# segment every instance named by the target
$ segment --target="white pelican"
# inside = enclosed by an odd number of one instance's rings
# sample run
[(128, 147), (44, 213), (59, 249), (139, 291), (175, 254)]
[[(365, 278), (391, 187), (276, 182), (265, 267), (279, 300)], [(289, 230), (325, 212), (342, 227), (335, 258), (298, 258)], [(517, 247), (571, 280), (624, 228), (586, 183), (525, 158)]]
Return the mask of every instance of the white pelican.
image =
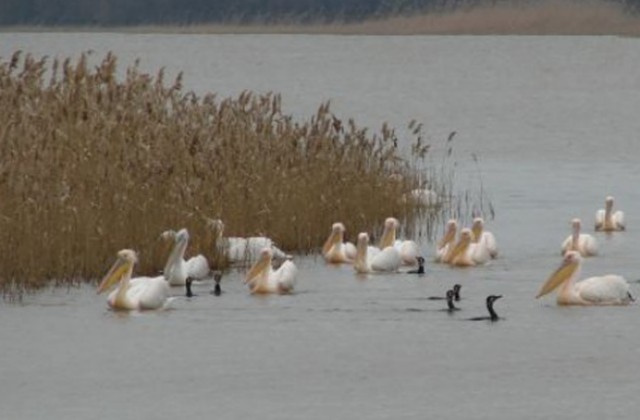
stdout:
[(447, 222), (444, 235), (437, 245), (435, 262), (448, 263), (454, 247), (455, 245), (455, 240), (458, 227), (456, 220), (451, 219)]
[(397, 271), (401, 264), (401, 259), (399, 251), (394, 247), (386, 247), (374, 255), (370, 255), (368, 243), (369, 243), (369, 238), (368, 234), (363, 232), (358, 235), (358, 239), (356, 247), (357, 251), (354, 267), (358, 273), (393, 272)]
[(470, 228), (463, 228), (460, 232), (460, 236), (450, 255), (448, 255), (450, 265), (453, 266), (463, 267), (474, 266), (478, 264), (483, 264), (489, 261), (491, 257), (487, 248), (481, 243), (473, 243), (473, 234)]
[(273, 251), (271, 247), (266, 247), (261, 250), (259, 258), (246, 275), (244, 282), (248, 285), (252, 294), (268, 294), (273, 293), (286, 294), (292, 292), (296, 281), (297, 273), (297, 269), (294, 263), (290, 260), (285, 260), (277, 270), (273, 270), (272, 265)]
[(473, 221), (472, 227), (472, 231), (474, 235), (473, 243), (483, 243), (489, 251), (491, 258), (497, 258), (498, 252), (495, 236), (491, 232), (484, 230), (484, 220), (480, 217), (476, 217)]
[(223, 237), (224, 228), (224, 224), (220, 219), (216, 219), (209, 222), (211, 226), (216, 230), (217, 234), (216, 246), (231, 264), (241, 264), (252, 263), (260, 258), (262, 249), (266, 247), (271, 248), (273, 252), (273, 258), (280, 259), (292, 259), (291, 255), (285, 253), (277, 247), (271, 239), (267, 237)]
[(331, 233), (325, 242), (322, 249), (322, 254), (325, 260), (329, 263), (351, 263), (355, 260), (356, 254), (356, 247), (351, 242), (344, 243), (344, 235), (345, 229), (344, 224), (337, 222), (332, 225), (332, 231)]
[(580, 233), (581, 227), (581, 220), (576, 218), (572, 220), (572, 234), (568, 236), (562, 244), (562, 253), (563, 257), (568, 251), (577, 251), (584, 257), (593, 256), (597, 254), (597, 243), (595, 237), (589, 234)]
[(633, 301), (627, 281), (619, 275), (606, 275), (598, 277), (592, 277), (576, 282), (580, 272), (582, 262), (582, 258), (577, 251), (568, 251), (565, 256), (561, 265), (550, 277), (542, 287), (535, 298), (539, 298), (549, 293), (561, 285), (556, 302), (560, 305), (625, 305)]
[(396, 240), (396, 232), (400, 225), (399, 221), (396, 218), (390, 217), (385, 220), (385, 226), (379, 245), (380, 250), (383, 250), (388, 247), (395, 247), (400, 254), (402, 265), (406, 265), (413, 266), (417, 264), (418, 250), (417, 244), (411, 240)]
[(170, 289), (163, 276), (151, 277), (139, 277), (131, 279), (133, 268), (137, 260), (137, 255), (133, 250), (125, 249), (118, 252), (117, 260), (98, 286), (97, 293), (101, 293), (119, 281), (119, 286), (108, 295), (107, 303), (111, 308), (121, 310), (135, 310), (156, 309), (163, 308), (168, 301)]
[(185, 285), (187, 277), (196, 280), (201, 280), (207, 278), (211, 272), (207, 258), (200, 254), (187, 260), (183, 259), (189, 240), (189, 233), (185, 228), (179, 231), (167, 230), (161, 234), (161, 238), (165, 240), (174, 240), (174, 245), (163, 271), (165, 278), (171, 286), (180, 286)]
[(620, 210), (613, 212), (613, 206), (614, 198), (611, 196), (607, 196), (605, 202), (605, 209), (601, 209), (596, 212), (595, 221), (595, 230), (608, 232), (615, 231), (621, 231), (625, 230), (624, 213)]

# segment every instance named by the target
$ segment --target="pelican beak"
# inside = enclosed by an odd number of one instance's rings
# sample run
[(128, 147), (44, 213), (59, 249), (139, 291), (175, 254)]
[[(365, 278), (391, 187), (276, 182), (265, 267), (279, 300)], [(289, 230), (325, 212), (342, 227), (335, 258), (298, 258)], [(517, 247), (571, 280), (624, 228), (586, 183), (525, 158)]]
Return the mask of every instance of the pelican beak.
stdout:
[(322, 250), (323, 254), (327, 254), (331, 249), (332, 247), (340, 242), (341, 242), (340, 234), (336, 232), (332, 232), (328, 238), (323, 246)]
[(472, 227), (473, 238), (473, 242), (478, 242), (483, 230), (483, 229), (480, 225), (476, 224)]
[(452, 251), (449, 261), (453, 261), (456, 257), (464, 252), (465, 252), (469, 245), (469, 243), (465, 241), (464, 242), (458, 243), (454, 248)]
[(454, 239), (455, 235), (455, 231), (453, 230), (448, 230), (441, 240), (438, 245), (438, 248), (442, 248), (448, 243)]
[(560, 285), (569, 279), (574, 273), (577, 267), (577, 263), (573, 261), (564, 261), (559, 267), (549, 278), (544, 284), (536, 296), (536, 299), (541, 297), (549, 293), (555, 289)]
[(270, 267), (271, 263), (270, 258), (263, 256), (261, 256), (257, 262), (253, 265), (247, 274), (245, 278), (244, 283), (251, 283), (257, 277)]
[(99, 294), (108, 289), (113, 285), (120, 281), (127, 271), (131, 270), (131, 262), (120, 258), (118, 258), (107, 274), (103, 278), (97, 289), (97, 293)]

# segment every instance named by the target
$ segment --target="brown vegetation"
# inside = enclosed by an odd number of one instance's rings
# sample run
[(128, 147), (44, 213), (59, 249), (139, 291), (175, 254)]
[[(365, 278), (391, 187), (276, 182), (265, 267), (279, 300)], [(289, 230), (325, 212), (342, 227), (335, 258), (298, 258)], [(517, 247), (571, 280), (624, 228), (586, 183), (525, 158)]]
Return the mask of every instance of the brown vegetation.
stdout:
[[(421, 211), (401, 197), (403, 193), (417, 186), (419, 176), (444, 192), (428, 174), (418, 175), (416, 165), (429, 147), (416, 142), (409, 162), (398, 156), (394, 131), (384, 125), (380, 132), (371, 134), (351, 121), (340, 121), (324, 103), (308, 121), (296, 121), (281, 112), (281, 97), (275, 94), (257, 95), (247, 91), (236, 98), (218, 99), (212, 93), (202, 97), (181, 90), (181, 76), (171, 83), (165, 83), (162, 70), (155, 76), (140, 72), (136, 65), (127, 69), (125, 80), (117, 80), (116, 57), (110, 53), (96, 67), (89, 65), (84, 54), (77, 62), (40, 59), (16, 55), (0, 63), (0, 286), (5, 292), (37, 288), (52, 279), (64, 283), (101, 276), (117, 250), (130, 247), (141, 252), (137, 273), (158, 273), (167, 255), (159, 236), (165, 229), (187, 227), (191, 233), (190, 253), (213, 253), (213, 232), (206, 227), (208, 218), (222, 218), (227, 226), (227, 235), (267, 234), (286, 250), (301, 252), (320, 247), (334, 221), (343, 221), (352, 235), (379, 225), (391, 214), (413, 227)], [(419, 125), (413, 131), (419, 137)]]

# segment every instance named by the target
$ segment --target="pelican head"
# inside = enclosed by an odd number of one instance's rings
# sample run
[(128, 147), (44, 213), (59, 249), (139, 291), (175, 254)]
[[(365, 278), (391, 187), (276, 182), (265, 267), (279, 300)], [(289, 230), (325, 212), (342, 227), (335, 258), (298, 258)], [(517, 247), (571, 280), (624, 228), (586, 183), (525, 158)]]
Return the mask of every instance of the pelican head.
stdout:
[(244, 281), (246, 283), (251, 283), (259, 277), (263, 275), (268, 272), (271, 267), (273, 255), (273, 251), (270, 247), (266, 247), (261, 250), (258, 259), (251, 268), (247, 274)]
[(117, 259), (116, 261), (101, 281), (97, 289), (97, 293), (99, 294), (108, 289), (113, 285), (117, 283), (126, 276), (130, 277), (134, 266), (138, 260), (136, 252), (130, 249), (123, 249), (117, 253)]
[(176, 232), (176, 231), (169, 229), (171, 230), (167, 230), (161, 233), (160, 238), (161, 239), (167, 241), (173, 241), (175, 238), (177, 233)]
[(322, 251), (325, 255), (330, 251), (332, 247), (343, 242), (344, 238), (344, 233), (346, 229), (343, 223), (337, 222), (332, 225), (332, 229), (331, 233), (325, 242), (323, 246)]
[(605, 207), (607, 210), (611, 210), (613, 208), (614, 198), (611, 196), (607, 196), (605, 200)]
[(474, 235), (474, 239), (472, 240), (475, 242), (479, 241), (480, 238), (483, 232), (484, 226), (484, 222), (482, 218), (480, 217), (476, 217), (473, 221), (472, 227), (472, 231)]
[(553, 273), (544, 284), (535, 298), (539, 298), (551, 292), (574, 276), (579, 268), (582, 258), (578, 251), (568, 251), (565, 255), (561, 264)]

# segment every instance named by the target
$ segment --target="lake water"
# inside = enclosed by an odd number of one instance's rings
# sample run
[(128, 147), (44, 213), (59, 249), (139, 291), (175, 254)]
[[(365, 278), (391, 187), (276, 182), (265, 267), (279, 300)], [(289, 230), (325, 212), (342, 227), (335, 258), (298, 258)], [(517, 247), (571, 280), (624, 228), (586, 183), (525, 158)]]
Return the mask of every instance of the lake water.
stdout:
[[(328, 267), (317, 257), (296, 258), (299, 269), (298, 293), (292, 296), (252, 297), (241, 284), (242, 273), (229, 273), (224, 279), (222, 297), (208, 295), (211, 285), (198, 286), (195, 300), (179, 299), (171, 311), (124, 314), (107, 311), (105, 297), (95, 295), (95, 286), (48, 290), (26, 298), (21, 304), (0, 303), (3, 360), (0, 367), (0, 419), (167, 418), (362, 419), (629, 419), (638, 417), (640, 385), (639, 307), (558, 308), (553, 297), (535, 300), (536, 291), (560, 261), (560, 242), (568, 235), (570, 218), (581, 217), (586, 230), (591, 230), (595, 211), (603, 207), (605, 195), (612, 194), (626, 214), (628, 231), (608, 237), (597, 233), (601, 255), (586, 260), (583, 276), (611, 273), (624, 275), (639, 295), (640, 263), (633, 244), (640, 240), (640, 169), (636, 161), (640, 150), (640, 40), (612, 37), (444, 37), (172, 35), (79, 34), (0, 34), (0, 56), (7, 57), (17, 48), (38, 56), (73, 56), (90, 49), (97, 60), (110, 50), (116, 53), (123, 67), (139, 56), (143, 70), (154, 71), (163, 66), (171, 76), (183, 70), (186, 88), (202, 93), (215, 90), (221, 96), (237, 95), (243, 90), (282, 92), (285, 111), (301, 117), (310, 116), (321, 102), (331, 100), (334, 113), (377, 129), (385, 120), (402, 130), (412, 118), (422, 122), (433, 148), (432, 163), (441, 163), (447, 135), (455, 129), (454, 152), (446, 163), (455, 169), (457, 189), (484, 192), (497, 211), (486, 227), (496, 235), (501, 255), (489, 265), (465, 270), (428, 264), (426, 277), (403, 275), (356, 277), (351, 266)], [(461, 311), (451, 316), (439, 310), (443, 304), (423, 299), (429, 295), (440, 295), (455, 283), (463, 284)], [(493, 323), (463, 321), (467, 317), (485, 314), (484, 299), (491, 292), (505, 295), (495, 306), (504, 321)], [(432, 256), (432, 244), (422, 243), (424, 255)]]

